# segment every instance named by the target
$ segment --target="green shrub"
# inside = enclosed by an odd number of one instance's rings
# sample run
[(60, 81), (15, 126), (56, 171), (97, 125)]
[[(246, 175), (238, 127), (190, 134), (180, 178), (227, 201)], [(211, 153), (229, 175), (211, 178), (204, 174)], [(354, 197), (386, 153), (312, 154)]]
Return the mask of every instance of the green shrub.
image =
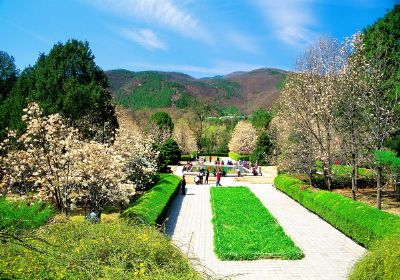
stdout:
[(376, 241), (400, 232), (400, 217), (390, 214), (369, 206), (361, 202), (352, 200), (339, 194), (326, 191), (319, 191), (311, 190), (308, 186), (304, 188), (307, 184), (300, 180), (285, 174), (280, 174), (275, 179), (274, 183), (276, 187), (297, 201), (305, 207), (314, 212), (345, 234), (364, 246), (369, 247)]
[(214, 187), (210, 189), (211, 193), (211, 202), (213, 214), (214, 236), (214, 249), (219, 258), (223, 260), (250, 260), (264, 258), (298, 259), (303, 257), (302, 252), (286, 234), (282, 228), (275, 219), (256, 196), (247, 188), (243, 187), (232, 187), (216, 188)]
[[(36, 232), (37, 239), (33, 239), (30, 244), (41, 251), (34, 251), (18, 245), (9, 243), (3, 244), (0, 249), (0, 279), (161, 279), (201, 279), (199, 275), (191, 268), (188, 259), (182, 255), (178, 248), (172, 245), (167, 237), (152, 227), (140, 226), (130, 226), (125, 222), (120, 220), (116, 222), (89, 224), (83, 221), (69, 221), (45, 226)], [(46, 240), (49, 244), (43, 243), (40, 239)]]
[(357, 263), (349, 277), (350, 280), (376, 280), (374, 279), (396, 280), (400, 279), (400, 236), (397, 235), (378, 242), (373, 246), (368, 254)]
[(195, 157), (192, 155), (181, 155), (181, 156), (180, 160), (183, 161), (189, 161), (193, 159)]
[(237, 161), (241, 160), (245, 161), (249, 161), (250, 159), (250, 155), (243, 155), (233, 152), (229, 152), (228, 154), (230, 158)]
[(132, 221), (136, 221), (143, 222), (147, 224), (154, 225), (161, 222), (164, 217), (167, 208), (169, 204), (172, 200), (179, 188), (180, 180), (178, 176), (170, 174), (162, 174), (159, 181), (157, 183), (150, 191), (146, 193), (133, 203), (134, 204), (123, 212), (122, 217), (128, 220)]
[(267, 165), (267, 156), (271, 155), (272, 151), (272, 144), (267, 133), (265, 132), (261, 132), (257, 139), (256, 145), (250, 157), (251, 162), (256, 163), (257, 161), (259, 165)]
[(47, 223), (50, 218), (52, 214), (52, 210), (49, 206), (39, 203), (34, 203), (30, 206), (25, 203), (21, 202), (12, 202), (4, 199), (0, 199), (0, 230), (8, 231), (8, 232), (12, 231), (13, 232), (26, 229), (31, 229), (39, 227)]
[(176, 141), (170, 138), (160, 145), (159, 150), (158, 163), (159, 169), (161, 172), (165, 172), (168, 165), (178, 164), (181, 158), (182, 153)]

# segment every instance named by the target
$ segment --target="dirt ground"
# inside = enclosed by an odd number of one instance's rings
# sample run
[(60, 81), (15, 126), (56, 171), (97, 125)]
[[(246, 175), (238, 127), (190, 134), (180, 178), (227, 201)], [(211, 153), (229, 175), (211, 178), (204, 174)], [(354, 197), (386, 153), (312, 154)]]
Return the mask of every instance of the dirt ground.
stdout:
[[(383, 190), (382, 197), (382, 210), (400, 216), (400, 202), (397, 202), (395, 198), (395, 192), (393, 189)], [(364, 188), (357, 191), (356, 195), (356, 199), (369, 205), (376, 207), (376, 189), (372, 188)], [(351, 189), (349, 188), (347, 189), (336, 189), (332, 191), (340, 194), (351, 198)]]

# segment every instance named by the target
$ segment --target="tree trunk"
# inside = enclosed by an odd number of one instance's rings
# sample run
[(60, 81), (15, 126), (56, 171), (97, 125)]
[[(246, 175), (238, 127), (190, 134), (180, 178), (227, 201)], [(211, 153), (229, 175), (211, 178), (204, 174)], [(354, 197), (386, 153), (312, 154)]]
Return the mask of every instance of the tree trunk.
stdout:
[(381, 186), (382, 184), (381, 179), (382, 173), (382, 169), (380, 165), (378, 165), (376, 170), (377, 174), (377, 196), (376, 207), (379, 209), (381, 209), (382, 198), (381, 195)]
[(357, 176), (357, 170), (356, 157), (355, 153), (352, 153), (352, 170), (351, 174), (352, 188), (352, 199), (355, 200), (356, 200), (357, 182), (356, 180)]
[(400, 182), (398, 182), (397, 178), (398, 178), (396, 174), (394, 178), (395, 189), (396, 201), (399, 202), (400, 202)]
[(331, 175), (330, 160), (327, 161), (329, 162), (324, 161), (323, 173), (324, 177), (325, 184), (327, 188), (328, 191), (331, 191), (331, 187), (332, 183)]

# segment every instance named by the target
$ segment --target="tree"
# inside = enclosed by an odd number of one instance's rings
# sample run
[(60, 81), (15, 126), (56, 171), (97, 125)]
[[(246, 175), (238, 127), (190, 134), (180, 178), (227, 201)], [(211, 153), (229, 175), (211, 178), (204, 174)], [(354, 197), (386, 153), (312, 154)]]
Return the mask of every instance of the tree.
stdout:
[(174, 128), (174, 124), (171, 117), (170, 117), (168, 113), (164, 112), (156, 112), (151, 116), (149, 122), (157, 126), (160, 130), (166, 130), (170, 132), (172, 132)]
[(9, 191), (9, 186), (15, 185), (32, 184), (38, 189), (37, 197), (44, 200), (53, 200), (59, 210), (67, 214), (78, 202), (88, 202), (93, 210), (100, 215), (103, 209), (111, 203), (120, 205), (128, 202), (130, 197), (134, 194), (137, 186), (142, 189), (144, 185), (152, 183), (156, 172), (156, 160), (159, 153), (153, 149), (153, 143), (127, 123), (123, 117), (120, 118), (121, 126), (116, 135), (113, 143), (102, 143), (82, 138), (78, 130), (68, 126), (60, 114), (54, 114), (47, 116), (43, 116), (41, 109), (36, 103), (31, 103), (25, 111), (23, 118), (27, 125), (27, 131), (18, 137), (15, 132), (9, 131), (9, 137), (0, 144), (0, 153), (4, 156), (0, 158), (0, 171), (2, 175), (0, 189), (3, 193)]
[(262, 133), (258, 136), (256, 144), (254, 149), (251, 155), (250, 159), (253, 163), (257, 162), (261, 165), (265, 165), (269, 162), (268, 157), (271, 154), (272, 150), (272, 144), (266, 132), (260, 132)]
[(365, 60), (364, 45), (362, 41), (362, 35), (356, 32), (351, 38), (347, 38), (342, 47), (343, 60), (346, 60), (346, 65), (338, 75), (338, 81), (339, 85), (337, 88), (338, 98), (335, 115), (336, 116), (335, 127), (340, 135), (342, 142), (341, 148), (345, 159), (352, 167), (351, 175), (352, 189), (352, 199), (356, 200), (357, 182), (357, 174), (361, 155), (366, 153), (365, 144), (367, 125), (365, 121), (364, 111), (362, 101), (363, 93), (369, 90), (367, 75), (368, 71), (368, 65)]
[(253, 112), (251, 120), (252, 125), (256, 128), (256, 129), (265, 131), (267, 130), (272, 119), (272, 116), (270, 112), (264, 109), (260, 108)]
[(170, 117), (168, 113), (164, 112), (156, 112), (149, 118), (148, 123), (149, 125), (148, 130), (150, 134), (158, 145), (162, 143), (168, 139), (172, 137), (173, 130), (174, 128), (174, 124), (171, 117)]
[(176, 141), (170, 138), (165, 141), (160, 147), (159, 152), (158, 162), (159, 166), (159, 170), (164, 171), (166, 170), (168, 164), (169, 165), (180, 163), (179, 162), (182, 154), (178, 144), (177, 145)]
[(197, 151), (197, 144), (194, 132), (192, 130), (189, 124), (186, 120), (182, 119), (180, 119), (174, 127), (174, 139), (178, 144), (182, 152), (188, 154), (192, 153)]
[(15, 65), (14, 60), (14, 58), (7, 53), (3, 51), (0, 51), (0, 102), (4, 100), (9, 94), (17, 79), (18, 74), (18, 70)]
[(297, 71), (288, 75), (284, 88), (281, 94), (279, 114), (285, 126), (291, 126), (293, 131), (296, 135), (300, 134), (308, 138), (306, 142), (316, 144), (319, 151), (317, 155), (319, 159), (323, 162), (323, 171), (325, 183), (328, 190), (331, 191), (332, 174), (331, 170), (334, 135), (334, 124), (335, 120), (334, 111), (336, 107), (337, 81), (337, 74), (343, 67), (343, 63), (340, 46), (336, 40), (329, 38), (322, 38), (312, 45), (297, 62)]
[[(396, 87), (400, 87), (400, 27), (400, 5), (397, 4), (382, 17), (363, 30), (363, 39), (365, 46), (366, 57), (371, 61), (376, 60), (383, 64), (381, 68), (382, 74), (381, 86), (385, 95), (390, 97), (395, 95)], [(398, 155), (400, 155), (400, 131), (396, 132), (392, 132), (390, 137), (384, 141), (386, 146), (397, 151)], [(397, 114), (400, 115), (400, 104), (397, 108)]]
[(238, 123), (233, 131), (231, 139), (228, 146), (230, 151), (242, 154), (250, 154), (253, 150), (256, 144), (257, 138), (257, 132), (250, 122), (244, 121), (237, 122)]
[(211, 108), (212, 107), (210, 103), (204, 100), (198, 99), (194, 99), (191, 103), (190, 108), (194, 115), (193, 125), (196, 136), (197, 141), (197, 145), (199, 149), (199, 150), (203, 150), (202, 140), (204, 123), (206, 119), (210, 114)]
[[(45, 115), (59, 113), (67, 120), (68, 124), (78, 128), (84, 137), (103, 142), (111, 141), (118, 125), (114, 113), (114, 108), (111, 102), (111, 94), (108, 88), (108, 82), (104, 72), (96, 65), (88, 43), (76, 40), (69, 40), (65, 44), (59, 43), (55, 44), (48, 55), (41, 54), (35, 65), (24, 70), (18, 79), (5, 103), (9, 105), (4, 106), (0, 117), (2, 129), (6, 127), (17, 128), (22, 128), (20, 120), (22, 113), (22, 108), (26, 108), (27, 102), (33, 101), (39, 103)], [(10, 118), (5, 118), (8, 114)]]

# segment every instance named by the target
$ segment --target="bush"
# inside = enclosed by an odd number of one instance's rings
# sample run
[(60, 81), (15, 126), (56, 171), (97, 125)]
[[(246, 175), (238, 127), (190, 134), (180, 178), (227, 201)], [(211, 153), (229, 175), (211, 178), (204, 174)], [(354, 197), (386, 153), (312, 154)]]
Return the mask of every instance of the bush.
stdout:
[(243, 155), (233, 152), (229, 152), (228, 154), (230, 158), (237, 161), (241, 160), (245, 161), (249, 161), (250, 160), (250, 156), (248, 155)]
[(304, 189), (307, 184), (300, 180), (285, 174), (280, 174), (275, 179), (274, 183), (276, 187), (297, 201), (305, 207), (320, 216), (339, 230), (359, 243), (369, 248), (373, 242), (400, 232), (400, 217), (384, 212), (358, 201), (351, 200), (351, 199), (338, 194), (325, 191), (319, 191), (311, 190), (308, 186)]
[(267, 163), (267, 156), (271, 155), (272, 151), (272, 144), (267, 133), (263, 132), (258, 136), (257, 140), (256, 145), (250, 157), (251, 162), (254, 163), (258, 162), (259, 165), (266, 165)]
[(182, 153), (178, 145), (175, 140), (171, 139), (167, 139), (160, 147), (159, 149), (160, 149), (158, 160), (159, 170), (165, 172), (168, 164), (169, 165), (174, 164), (178, 164), (181, 158)]
[(361, 259), (354, 268), (349, 278), (351, 280), (368, 280), (375, 279), (396, 280), (400, 279), (400, 236), (397, 235), (386, 239), (379, 242), (372, 246), (371, 250), (368, 255)]
[(181, 156), (180, 160), (183, 161), (190, 161), (194, 159), (195, 157), (192, 155), (181, 155)]
[(49, 206), (39, 203), (34, 203), (29, 206), (27, 204), (20, 202), (14, 202), (8, 201), (4, 199), (0, 199), (0, 229), (9, 232), (13, 232), (27, 229), (31, 229), (39, 227), (47, 223), (50, 218), (52, 214), (52, 210)]
[(164, 217), (165, 212), (170, 202), (171, 202), (179, 188), (180, 180), (178, 176), (170, 174), (162, 174), (160, 180), (150, 191), (146, 193), (142, 196), (136, 201), (127, 209), (123, 212), (122, 217), (128, 220), (132, 221), (137, 222), (137, 221), (152, 225), (159, 223), (159, 225)]
[[(0, 279), (161, 279), (201, 279), (199, 275), (191, 268), (188, 259), (174, 246), (170, 242), (168, 238), (153, 228), (142, 226), (130, 226), (122, 220), (114, 222), (91, 224), (81, 221), (69, 221), (53, 224), (40, 229), (36, 233), (37, 239), (32, 240), (31, 245), (42, 251), (34, 251), (18, 245), (9, 243), (3, 244), (0, 249)], [(40, 239), (46, 240), (49, 244), (43, 243)]]

